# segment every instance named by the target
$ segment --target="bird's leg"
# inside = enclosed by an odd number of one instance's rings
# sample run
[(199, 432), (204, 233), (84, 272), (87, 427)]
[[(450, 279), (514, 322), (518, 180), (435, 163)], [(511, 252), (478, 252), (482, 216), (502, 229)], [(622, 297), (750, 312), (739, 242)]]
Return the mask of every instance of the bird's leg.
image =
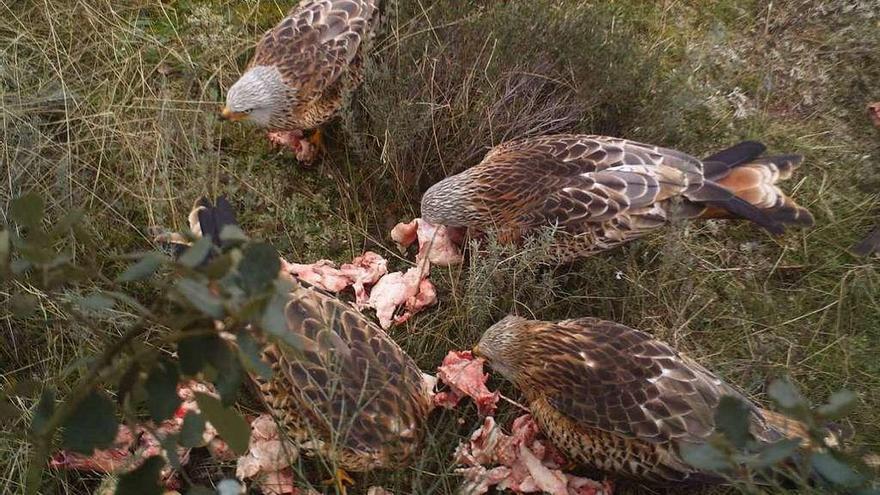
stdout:
[(336, 468), (335, 473), (333, 477), (323, 482), (326, 485), (335, 485), (339, 494), (344, 495), (348, 494), (346, 484), (353, 486), (355, 482), (346, 471), (340, 468)]

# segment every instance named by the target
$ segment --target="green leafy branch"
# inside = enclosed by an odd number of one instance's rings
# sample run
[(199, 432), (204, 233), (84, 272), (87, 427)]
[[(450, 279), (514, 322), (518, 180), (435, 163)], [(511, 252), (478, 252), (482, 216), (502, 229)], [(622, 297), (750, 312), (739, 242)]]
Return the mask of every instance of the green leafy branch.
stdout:
[[(170, 453), (176, 444), (188, 447), (199, 446), (206, 422), (211, 422), (235, 453), (245, 453), (249, 438), (249, 426), (232, 406), (247, 372), (269, 378), (272, 372), (259, 356), (260, 344), (249, 329), (260, 327), (270, 339), (298, 345), (287, 335), (283, 312), (291, 286), (277, 277), (281, 265), (276, 251), (267, 244), (250, 241), (238, 228), (227, 226), (220, 236), (225, 248), (220, 250), (210, 237), (197, 239), (175, 260), (155, 250), (125, 258), (134, 261), (115, 277), (105, 276), (106, 267), (94, 265), (86, 256), (73, 256), (75, 246), (88, 246), (92, 241), (80, 212), (71, 212), (47, 228), (46, 205), (38, 195), (28, 194), (13, 201), (9, 213), (13, 223), (0, 230), (0, 273), (18, 311), (17, 317), (27, 316), (37, 303), (23, 288), (39, 289), (78, 321), (94, 324), (96, 315), (122, 305), (138, 315), (119, 339), (107, 344), (60, 401), (53, 387), (45, 386), (35, 407), (28, 436), (33, 446), (26, 476), (26, 493), (39, 494), (49, 455), (59, 447), (88, 455), (113, 445), (120, 424), (117, 417), (135, 418), (147, 416), (158, 423), (172, 417), (181, 404), (176, 388), (180, 382), (194, 377), (212, 382), (221, 398), (201, 394), (196, 398), (201, 412), (187, 414), (181, 434), (160, 440)], [(161, 493), (157, 476), (166, 461), (155, 456), (121, 478), (116, 493), (129, 493), (126, 487), (139, 487), (138, 493)], [(24, 387), (14, 386), (0, 393), (0, 411), (14, 411), (7, 398), (27, 392)], [(153, 294), (163, 297), (135, 297), (133, 289)], [(65, 295), (71, 292), (89, 293), (72, 300)], [(104, 389), (115, 388), (115, 402)]]
[(860, 459), (842, 449), (840, 434), (831, 423), (844, 419), (856, 406), (858, 398), (851, 390), (833, 393), (826, 404), (813, 408), (792, 383), (786, 380), (776, 380), (769, 385), (768, 394), (785, 420), (785, 424), (806, 438), (784, 437), (772, 442), (762, 442), (756, 439), (750, 427), (752, 408), (738, 397), (723, 396), (715, 412), (716, 433), (704, 444), (680, 444), (680, 451), (685, 460), (697, 469), (721, 475), (745, 493), (757, 493), (768, 486), (795, 487), (808, 492), (813, 489), (816, 493), (850, 493), (858, 495), (880, 495), (876, 476)]

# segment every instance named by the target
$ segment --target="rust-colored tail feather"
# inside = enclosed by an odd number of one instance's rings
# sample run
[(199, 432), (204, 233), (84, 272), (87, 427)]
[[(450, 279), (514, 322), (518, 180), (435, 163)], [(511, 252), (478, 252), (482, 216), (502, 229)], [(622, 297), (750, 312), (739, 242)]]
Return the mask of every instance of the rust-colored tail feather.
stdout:
[[(757, 217), (758, 223), (772, 233), (779, 233), (788, 225), (810, 227), (815, 223), (809, 211), (797, 204), (777, 186), (777, 182), (790, 178), (794, 170), (801, 164), (803, 157), (795, 154), (759, 157), (755, 156), (764, 150), (762, 145), (754, 142), (745, 142), (713, 155), (705, 162), (704, 171), (708, 180), (732, 192), (734, 196), (761, 211), (762, 215)], [(733, 208), (723, 203), (712, 203), (700, 217), (707, 218), (733, 218), (742, 217), (756, 222), (754, 212), (744, 216), (742, 204), (732, 204)]]

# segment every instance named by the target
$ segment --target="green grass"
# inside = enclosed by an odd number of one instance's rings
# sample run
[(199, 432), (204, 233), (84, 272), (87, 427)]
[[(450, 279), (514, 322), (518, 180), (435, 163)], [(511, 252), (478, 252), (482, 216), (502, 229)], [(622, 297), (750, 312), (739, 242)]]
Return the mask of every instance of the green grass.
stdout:
[[(86, 208), (98, 244), (76, 251), (76, 256), (95, 258), (110, 273), (119, 268), (115, 255), (151, 248), (148, 226), (182, 229), (192, 201), (205, 194), (230, 196), (246, 231), (271, 242), (290, 260), (347, 259), (369, 247), (404, 267), (387, 235), (391, 226), (416, 215), (421, 192), (438, 179), (477, 163), (488, 147), (516, 137), (566, 131), (609, 134), (656, 143), (702, 155), (743, 139), (761, 139), (775, 152), (803, 152), (806, 164), (785, 187), (816, 215), (817, 228), (774, 239), (750, 226), (719, 223), (677, 225), (624, 248), (564, 267), (536, 266), (540, 242), (521, 253), (495, 248), (472, 258), (466, 267), (436, 272), (441, 304), (392, 334), (426, 371), (434, 368), (449, 348), (469, 348), (488, 325), (512, 310), (546, 319), (591, 315), (611, 319), (645, 330), (687, 352), (761, 402), (768, 379), (788, 374), (817, 402), (841, 387), (859, 392), (860, 405), (852, 419), (855, 451), (880, 450), (880, 431), (875, 416), (880, 407), (880, 272), (876, 261), (853, 258), (846, 249), (870, 228), (880, 209), (880, 136), (865, 117), (865, 104), (880, 99), (880, 8), (867, 1), (791, 2), (684, 1), (644, 2), (401, 0), (394, 24), (377, 41), (365, 83), (345, 112), (329, 127), (329, 154), (311, 169), (297, 166), (290, 156), (272, 152), (259, 130), (218, 122), (217, 111), (225, 91), (238, 76), (259, 34), (273, 24), (292, 2), (65, 0), (55, 2), (15, 1), (0, 6), (0, 144), (2, 219), (11, 198), (27, 190), (44, 193), (54, 215), (76, 206)], [(3, 383), (28, 377), (65, 387), (81, 372), (82, 360), (116, 337), (131, 315), (118, 314), (87, 325), (75, 321), (43, 294), (38, 313), (26, 319), (3, 315), (1, 356)], [(459, 484), (449, 465), (454, 446), (478, 424), (472, 410), (436, 414), (425, 456), (407, 472), (364, 474), (359, 485), (381, 484), (398, 493), (453, 493)], [(0, 484), (4, 493), (20, 492), (27, 445), (9, 430), (0, 437)], [(86, 493), (94, 477), (53, 472), (45, 493)], [(27, 411), (34, 403), (22, 399), (16, 405)], [(511, 387), (493, 380), (514, 398)]]

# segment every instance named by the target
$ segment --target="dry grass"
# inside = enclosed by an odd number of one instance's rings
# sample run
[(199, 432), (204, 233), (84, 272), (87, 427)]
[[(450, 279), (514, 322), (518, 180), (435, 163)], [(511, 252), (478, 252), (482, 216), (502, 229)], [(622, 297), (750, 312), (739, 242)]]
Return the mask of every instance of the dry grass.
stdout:
[[(536, 263), (542, 242), (514, 253), (498, 246), (471, 258), (468, 266), (439, 273), (441, 305), (393, 334), (426, 370), (435, 366), (448, 348), (468, 348), (488, 324), (512, 310), (546, 319), (590, 315), (613, 319), (648, 331), (694, 356), (760, 401), (768, 378), (788, 373), (816, 400), (844, 386), (858, 392), (862, 401), (853, 421), (856, 449), (878, 450), (880, 435), (874, 416), (880, 407), (880, 367), (875, 356), (880, 335), (880, 272), (876, 261), (855, 259), (845, 250), (870, 228), (880, 206), (880, 138), (864, 116), (865, 103), (880, 99), (880, 7), (865, 1), (800, 2), (684, 1), (645, 2), (401, 0), (394, 24), (377, 42), (366, 82), (349, 109), (330, 128), (330, 150), (323, 162), (307, 170), (271, 150), (257, 130), (217, 122), (217, 106), (250, 54), (250, 45), (288, 6), (268, 1), (199, 0), (162, 2), (139, 0), (8, 1), (0, 5), (0, 159), (3, 165), (0, 214), (5, 219), (7, 202), (22, 191), (42, 191), (55, 214), (74, 206), (85, 206), (98, 242), (76, 253), (99, 260), (110, 273), (118, 267), (113, 255), (150, 248), (149, 225), (181, 228), (190, 204), (202, 194), (227, 194), (237, 206), (246, 231), (270, 241), (291, 259), (347, 258), (366, 247), (396, 257), (386, 234), (391, 224), (416, 215), (420, 193), (437, 179), (476, 163), (488, 147), (510, 138), (560, 131), (604, 133), (655, 142), (702, 155), (741, 139), (762, 139), (775, 151), (805, 153), (806, 165), (786, 187), (817, 216), (817, 228), (775, 240), (747, 225), (715, 223), (671, 226), (664, 233), (596, 258), (557, 268)], [(129, 315), (119, 314), (88, 326), (73, 322), (49, 298), (41, 297), (41, 312), (27, 320), (3, 316), (2, 380), (29, 377), (63, 386), (78, 375), (83, 359), (116, 335)], [(448, 463), (456, 442), (477, 424), (470, 410), (436, 415), (426, 455), (407, 472), (365, 474), (361, 487), (380, 482), (397, 493), (453, 493), (458, 483)], [(26, 443), (6, 432), (0, 440), (0, 483), (5, 494), (20, 491)], [(85, 493), (94, 480), (57, 472), (45, 493)]]

